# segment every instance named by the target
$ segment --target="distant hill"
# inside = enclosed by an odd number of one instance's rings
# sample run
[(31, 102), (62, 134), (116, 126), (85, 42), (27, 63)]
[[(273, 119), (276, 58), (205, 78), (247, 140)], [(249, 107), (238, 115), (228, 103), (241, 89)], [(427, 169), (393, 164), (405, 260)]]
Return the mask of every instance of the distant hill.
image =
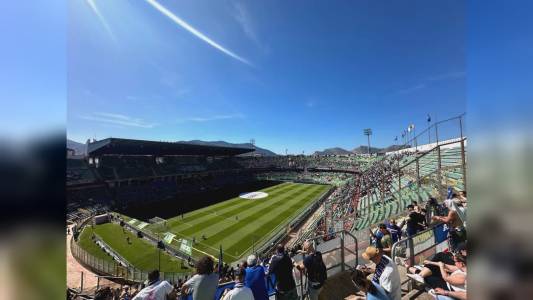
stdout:
[(87, 145), (68, 139), (67, 140), (67, 148), (73, 149), (75, 151), (76, 155), (85, 155), (87, 152)]
[(220, 146), (227, 147), (253, 148), (255, 149), (255, 151), (248, 153), (240, 155), (243, 156), (250, 156), (254, 155), (269, 156), (277, 156), (277, 154), (267, 149), (262, 148), (255, 146), (254, 146), (250, 143), (230, 143), (223, 141), (206, 141), (196, 140), (192, 140), (190, 141), (179, 141), (179, 143), (188, 143), (200, 145)]
[(316, 151), (312, 154), (315, 155), (321, 156), (328, 155), (346, 155), (351, 154), (353, 153), (349, 151), (339, 147), (334, 147), (336, 148), (329, 148), (322, 151)]
[[(357, 154), (364, 154), (368, 153), (368, 146), (366, 146), (362, 145), (352, 150), (351, 152)], [(371, 153), (376, 153), (381, 151), (382, 150), (381, 148), (371, 147), (370, 148)]]

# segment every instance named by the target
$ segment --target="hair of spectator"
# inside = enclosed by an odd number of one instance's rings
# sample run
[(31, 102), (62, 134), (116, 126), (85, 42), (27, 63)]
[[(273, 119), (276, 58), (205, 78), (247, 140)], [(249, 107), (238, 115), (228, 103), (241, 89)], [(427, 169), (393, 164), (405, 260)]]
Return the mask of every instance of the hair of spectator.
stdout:
[(213, 272), (214, 268), (214, 262), (212, 258), (208, 256), (202, 256), (197, 262), (195, 267), (197, 271), (197, 273), (201, 275), (206, 274), (210, 274)]
[(159, 277), (160, 275), (158, 270), (155, 270), (151, 271), (148, 275), (148, 280), (149, 282), (153, 282), (159, 280)]
[(278, 244), (276, 249), (278, 254), (279, 252), (280, 254), (284, 252), (285, 250), (284, 246), (282, 244)]

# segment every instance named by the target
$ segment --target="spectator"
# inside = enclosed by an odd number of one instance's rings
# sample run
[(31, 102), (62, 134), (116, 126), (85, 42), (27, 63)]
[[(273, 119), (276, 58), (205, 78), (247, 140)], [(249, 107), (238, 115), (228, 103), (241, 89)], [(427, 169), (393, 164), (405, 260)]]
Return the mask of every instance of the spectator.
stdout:
[(401, 239), (401, 229), (397, 224), (395, 219), (391, 219), (387, 227), (387, 228), (391, 234), (392, 239), (393, 243), (394, 243)]
[(381, 286), (387, 293), (390, 299), (397, 300), (401, 300), (401, 287), (400, 276), (396, 265), (393, 263), (391, 258), (385, 255), (378, 249), (371, 246), (367, 247), (364, 253), (362, 253), (362, 257), (367, 260), (372, 261), (375, 265), (375, 269), (366, 268), (370, 273), (374, 273), (372, 280), (373, 281)]
[(311, 242), (307, 241), (304, 244), (303, 249), (307, 256), (304, 258), (303, 265), (303, 269), (300, 265), (296, 267), (301, 271), (304, 271), (308, 279), (308, 294), (310, 300), (317, 300), (321, 289), (327, 278), (327, 274), (325, 265), (322, 259), (322, 255), (319, 251), (315, 251), (313, 246)]
[(250, 255), (247, 260), (247, 264), (245, 280), (245, 285), (251, 289), (255, 300), (268, 300), (268, 295), (266, 287), (265, 274), (265, 270), (262, 266), (258, 265), (257, 258), (255, 255)]
[(160, 281), (159, 276), (160, 275), (158, 270), (154, 270), (148, 274), (148, 281), (147, 286), (140, 291), (133, 299), (136, 300), (166, 300), (168, 296), (169, 298), (176, 297), (176, 292), (171, 284), (166, 281)]
[(385, 224), (380, 224), (379, 226), (379, 230), (382, 234), (380, 241), (381, 248), (384, 254), (390, 257), (393, 243), (391, 235)]
[(459, 215), (459, 213), (453, 200), (449, 199), (444, 201), (444, 205), (448, 208), (448, 216), (433, 216), (432, 219), (433, 220), (444, 222), (448, 224), (449, 229), (448, 233), (450, 248), (452, 252), (456, 250), (457, 245), (462, 242), (466, 241), (467, 237), (465, 227), (464, 229), (464, 224)]
[(445, 252), (440, 252), (434, 255), (431, 260), (425, 260), (423, 268), (406, 266), (411, 274), (407, 274), (407, 276), (415, 280), (426, 284), (434, 289), (440, 288), (438, 289), (448, 290), (448, 284), (443, 278), (439, 264), (444, 264), (447, 270), (451, 270), (452, 272), (458, 269), (455, 263), (454, 255), (460, 255), (466, 258), (467, 252), (466, 247), (466, 243), (461, 243), (457, 248), (457, 253)]
[(293, 262), (285, 250), (284, 246), (281, 244), (277, 244), (276, 254), (271, 258), (269, 267), (268, 274), (274, 274), (277, 280), (276, 285), (277, 290), (276, 295), (276, 300), (297, 300), (298, 298), (295, 281), (293, 275)]
[(228, 289), (225, 291), (221, 299), (224, 300), (254, 300), (254, 296), (252, 290), (244, 285), (244, 280), (246, 276), (246, 271), (244, 268), (236, 269), (235, 276), (236, 276), (234, 288), (230, 290)]
[(193, 300), (212, 300), (214, 297), (218, 283), (219, 275), (213, 272), (214, 262), (212, 258), (208, 256), (204, 256), (198, 260), (195, 266), (197, 274), (193, 276), (187, 281), (183, 284), (182, 289), (182, 294), (189, 294), (192, 290)]
[[(408, 236), (412, 236), (424, 229), (425, 218), (419, 213), (415, 211), (414, 206), (412, 205), (408, 205), (407, 208), (409, 212), (409, 214), (407, 220), (405, 224), (407, 225), (406, 231)], [(403, 227), (404, 223), (403, 225), (399, 227)]]
[(351, 275), (351, 279), (356, 288), (357, 289), (365, 293), (367, 300), (389, 300), (389, 297), (384, 289), (378, 284), (370, 280), (368, 280), (363, 271), (355, 269)]
[(94, 299), (97, 300), (113, 300), (114, 297), (113, 292), (110, 287), (105, 287), (107, 288), (103, 288), (96, 291)]

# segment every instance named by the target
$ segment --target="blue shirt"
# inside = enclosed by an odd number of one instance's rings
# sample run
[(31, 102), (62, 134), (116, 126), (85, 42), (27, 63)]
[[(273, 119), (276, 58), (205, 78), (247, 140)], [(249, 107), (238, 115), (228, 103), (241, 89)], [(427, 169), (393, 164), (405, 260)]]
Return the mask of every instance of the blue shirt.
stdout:
[(366, 299), (369, 300), (388, 300), (390, 299), (383, 288), (378, 284), (372, 281), (373, 286), (376, 288), (376, 293), (374, 294), (372, 294), (368, 292), (366, 295)]
[(268, 300), (268, 295), (266, 287), (265, 274), (265, 269), (261, 266), (250, 267), (246, 268), (245, 285), (251, 289), (255, 300)]

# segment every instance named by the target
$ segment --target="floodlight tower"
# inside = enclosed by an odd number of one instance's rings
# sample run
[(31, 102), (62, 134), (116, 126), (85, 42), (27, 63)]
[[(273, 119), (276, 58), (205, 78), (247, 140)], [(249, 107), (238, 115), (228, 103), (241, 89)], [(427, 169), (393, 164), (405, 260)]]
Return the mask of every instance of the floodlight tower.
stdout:
[(364, 135), (366, 135), (368, 140), (368, 154), (370, 157), (370, 137), (372, 134), (372, 129), (370, 128), (366, 128), (368, 129), (364, 129)]

